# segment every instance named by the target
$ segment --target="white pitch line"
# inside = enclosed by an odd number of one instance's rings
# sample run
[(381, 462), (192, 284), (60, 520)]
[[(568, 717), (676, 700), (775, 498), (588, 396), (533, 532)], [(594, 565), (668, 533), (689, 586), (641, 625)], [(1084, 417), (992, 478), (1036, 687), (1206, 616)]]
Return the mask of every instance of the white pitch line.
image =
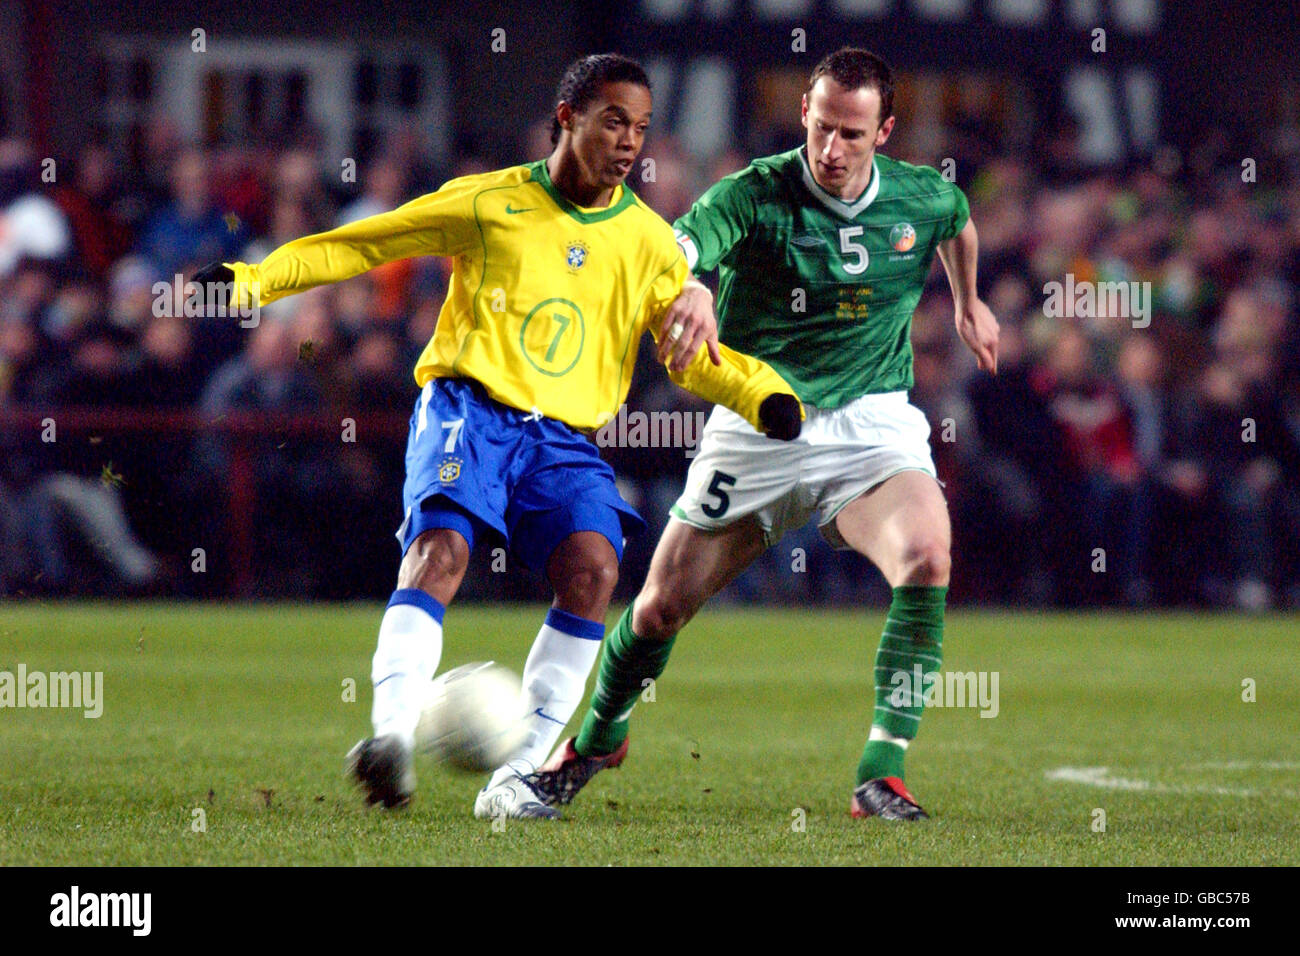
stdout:
[(1266, 793), (1251, 788), (1232, 788), (1193, 784), (1172, 784), (1112, 776), (1109, 767), (1067, 767), (1046, 771), (1045, 775), (1047, 779), (1123, 791), (1173, 793), (1202, 793), (1245, 798), (1261, 796), (1280, 796), (1293, 798), (1300, 797), (1300, 792), (1292, 790), (1270, 790)]
[(1189, 765), (1185, 765), (1180, 769), (1195, 770), (1218, 770), (1235, 771), (1258, 770), (1277, 770), (1281, 771), (1300, 770), (1300, 762), (1290, 761), (1231, 761), (1227, 762), (1209, 762)]

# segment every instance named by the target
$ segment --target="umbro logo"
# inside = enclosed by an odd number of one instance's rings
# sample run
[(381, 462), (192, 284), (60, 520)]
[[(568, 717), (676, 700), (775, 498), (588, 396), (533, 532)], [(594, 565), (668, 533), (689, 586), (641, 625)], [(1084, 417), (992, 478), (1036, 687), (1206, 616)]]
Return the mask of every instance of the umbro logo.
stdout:
[(507, 214), (512, 215), (523, 213), (531, 211), (535, 211), (536, 207), (532, 207), (520, 209), (513, 208), (508, 202), (505, 210)]
[(826, 240), (818, 236), (808, 234), (804, 234), (793, 237), (790, 241), (795, 245), (804, 248), (811, 248), (825, 244)]

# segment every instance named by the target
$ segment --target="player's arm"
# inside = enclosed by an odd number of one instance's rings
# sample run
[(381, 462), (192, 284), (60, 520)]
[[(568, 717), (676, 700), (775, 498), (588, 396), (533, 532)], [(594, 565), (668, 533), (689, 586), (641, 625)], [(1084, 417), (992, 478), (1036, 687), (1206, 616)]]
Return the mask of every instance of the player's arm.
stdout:
[(709, 359), (715, 366), (721, 364), (716, 319), (713, 306), (713, 295), (706, 285), (692, 277), (686, 281), (681, 292), (665, 311), (656, 339), (658, 343), (658, 360), (672, 371), (681, 372), (688, 367), (701, 345), (706, 346)]
[[(691, 270), (696, 273), (710, 272), (746, 234), (754, 221), (756, 208), (750, 174), (742, 172), (725, 178), (712, 186), (673, 226), (677, 240)], [(692, 362), (700, 345), (705, 343), (714, 366), (721, 364), (712, 294), (703, 283), (691, 277), (665, 313), (656, 336), (659, 360), (672, 372), (682, 372)]]
[(978, 235), (964, 198), (957, 188), (951, 187), (960, 201), (955, 204), (954, 218), (950, 223), (950, 231), (955, 228), (955, 234), (937, 244), (937, 251), (948, 278), (954, 301), (956, 327), (959, 335), (976, 356), (979, 369), (996, 375), (999, 326), (995, 317), (986, 304), (978, 297), (976, 283), (978, 247)]
[(703, 274), (716, 268), (733, 248), (742, 242), (757, 221), (757, 174), (751, 168), (728, 176), (711, 186), (673, 226), (689, 268), (694, 274)]
[[(678, 371), (669, 368), (669, 376), (675, 383), (707, 401), (724, 405), (743, 417), (758, 431), (773, 438), (791, 440), (799, 436), (804, 415), (803, 408), (794, 391), (776, 371), (762, 361), (719, 344), (719, 364), (715, 365), (706, 350), (700, 349), (685, 369)], [(663, 307), (652, 309), (646, 325), (658, 342), (662, 323), (660, 316), (690, 276), (685, 260), (680, 257), (675, 266), (660, 276), (651, 290), (650, 301), (663, 303)]]
[(471, 204), (478, 185), (466, 180), (453, 180), (437, 191), (418, 198), (394, 210), (356, 221), (327, 232), (302, 237), (277, 248), (258, 264), (235, 262), (209, 265), (195, 275), (193, 281), (202, 286), (214, 281), (228, 287), (230, 301), (241, 307), (266, 304), (313, 287), (350, 278), (385, 263), (418, 255), (454, 256), (471, 248), (477, 234)]

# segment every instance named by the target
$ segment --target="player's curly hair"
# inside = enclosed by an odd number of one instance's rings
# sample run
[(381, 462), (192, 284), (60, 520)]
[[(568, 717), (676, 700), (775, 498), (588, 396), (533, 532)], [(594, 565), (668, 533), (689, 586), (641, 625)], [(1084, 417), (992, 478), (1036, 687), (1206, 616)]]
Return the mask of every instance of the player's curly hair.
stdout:
[(881, 124), (893, 114), (894, 78), (892, 67), (880, 57), (862, 48), (844, 47), (824, 57), (813, 70), (807, 87), (810, 92), (820, 77), (829, 76), (838, 84), (850, 90), (865, 87), (877, 89), (881, 100)]
[[(573, 110), (580, 111), (588, 107), (602, 84), (614, 82), (629, 82), (651, 90), (649, 77), (639, 62), (619, 54), (605, 53), (591, 55), (578, 59), (569, 65), (562, 77), (556, 91), (555, 106), (566, 101)], [(555, 145), (559, 140), (561, 129), (558, 119), (552, 116), (551, 144)]]

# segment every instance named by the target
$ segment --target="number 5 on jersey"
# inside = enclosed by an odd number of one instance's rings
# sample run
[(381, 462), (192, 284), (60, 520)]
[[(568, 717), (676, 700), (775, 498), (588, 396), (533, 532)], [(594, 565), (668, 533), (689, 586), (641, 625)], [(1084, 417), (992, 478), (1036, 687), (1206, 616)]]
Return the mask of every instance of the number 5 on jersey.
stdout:
[(869, 253), (865, 246), (859, 242), (853, 241), (856, 237), (862, 235), (865, 228), (861, 226), (841, 227), (839, 232), (841, 252), (846, 256), (852, 255), (856, 258), (852, 263), (846, 260), (842, 262), (842, 267), (847, 274), (856, 276), (865, 272), (869, 264)]

